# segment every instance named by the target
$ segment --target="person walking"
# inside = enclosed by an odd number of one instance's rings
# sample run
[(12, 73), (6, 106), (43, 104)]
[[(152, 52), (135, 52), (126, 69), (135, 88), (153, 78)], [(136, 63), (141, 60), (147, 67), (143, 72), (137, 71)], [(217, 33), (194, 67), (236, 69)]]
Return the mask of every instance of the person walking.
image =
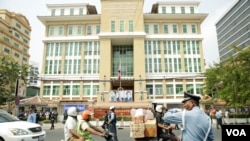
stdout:
[(117, 134), (117, 130), (116, 123), (117, 121), (115, 111), (115, 107), (114, 106), (110, 106), (110, 110), (108, 118), (108, 122), (109, 132), (111, 132), (113, 134), (114, 140), (114, 141), (118, 141)]
[(104, 133), (98, 128), (94, 126), (89, 122), (91, 118), (92, 113), (88, 110), (86, 110), (82, 112), (81, 116), (82, 118), (77, 125), (77, 133), (83, 137), (85, 141), (94, 141), (94, 140), (91, 134), (97, 135), (102, 137), (106, 137), (105, 133)]
[(222, 114), (217, 108), (216, 110), (215, 116), (216, 118), (216, 122), (217, 120), (216, 125), (217, 129), (219, 129), (219, 125), (221, 129), (222, 121)]
[(36, 118), (37, 113), (36, 115), (35, 110), (36, 109), (35, 105), (31, 105), (29, 109), (29, 113), (27, 118), (27, 122), (36, 123), (37, 121), (37, 116)]
[(51, 126), (50, 130), (53, 130), (54, 128), (55, 116), (56, 116), (54, 112), (53, 111), (50, 115), (50, 118)]
[(108, 116), (109, 114), (106, 110), (105, 112), (104, 119), (103, 123), (101, 127), (105, 130), (108, 129)]
[(77, 117), (78, 111), (76, 107), (70, 107), (67, 111), (68, 118), (67, 119), (64, 126), (64, 133), (65, 141), (84, 141), (84, 139), (81, 135), (77, 134)]
[(182, 124), (182, 131), (181, 140), (184, 141), (211, 141), (215, 140), (213, 129), (211, 124), (211, 120), (209, 116), (204, 112), (200, 109), (199, 104), (200, 96), (198, 96), (184, 92), (184, 100), (182, 101), (184, 109), (183, 111), (179, 112), (175, 112), (170, 110), (165, 114), (163, 118), (165, 122), (169, 123), (178, 124)]

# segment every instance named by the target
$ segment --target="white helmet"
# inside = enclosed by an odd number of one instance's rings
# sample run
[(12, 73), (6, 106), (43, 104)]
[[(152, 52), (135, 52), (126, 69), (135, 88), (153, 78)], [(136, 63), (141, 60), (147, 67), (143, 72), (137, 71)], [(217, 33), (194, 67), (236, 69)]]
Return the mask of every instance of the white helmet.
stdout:
[(67, 114), (70, 116), (77, 116), (77, 108), (75, 107), (71, 107), (67, 110)]
[(163, 105), (157, 105), (156, 108), (157, 113), (158, 112), (162, 112)]
[(115, 106), (110, 106), (110, 110), (113, 109), (115, 109)]

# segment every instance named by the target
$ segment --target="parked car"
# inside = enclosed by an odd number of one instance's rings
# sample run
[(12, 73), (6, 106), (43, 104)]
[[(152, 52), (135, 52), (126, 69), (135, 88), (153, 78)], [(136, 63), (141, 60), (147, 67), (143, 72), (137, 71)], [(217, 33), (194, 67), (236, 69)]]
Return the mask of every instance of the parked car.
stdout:
[(41, 127), (41, 125), (35, 123), (31, 123), (26, 121), (22, 121), (13, 115), (12, 115), (5, 111), (0, 109), (0, 141), (44, 141), (46, 137), (46, 133)]

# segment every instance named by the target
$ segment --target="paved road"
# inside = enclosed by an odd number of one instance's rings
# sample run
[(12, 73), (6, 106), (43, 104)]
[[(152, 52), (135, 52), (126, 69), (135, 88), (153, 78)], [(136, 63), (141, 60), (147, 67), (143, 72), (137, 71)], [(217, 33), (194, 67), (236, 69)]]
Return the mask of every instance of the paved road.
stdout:
[[(47, 133), (46, 141), (62, 141), (64, 139), (63, 126), (61, 123), (57, 123), (56, 125), (55, 123), (55, 130), (49, 130), (49, 125), (44, 125), (43, 128)], [(118, 137), (119, 141), (134, 141), (133, 138), (130, 138), (129, 129), (128, 127), (125, 127), (121, 129), (118, 129)], [(214, 129), (215, 137), (216, 138), (215, 141), (221, 141), (221, 131), (220, 129), (212, 128)], [(104, 139), (98, 136), (93, 135), (95, 141), (105, 141)], [(178, 135), (180, 134), (180, 130), (174, 130), (175, 134)]]

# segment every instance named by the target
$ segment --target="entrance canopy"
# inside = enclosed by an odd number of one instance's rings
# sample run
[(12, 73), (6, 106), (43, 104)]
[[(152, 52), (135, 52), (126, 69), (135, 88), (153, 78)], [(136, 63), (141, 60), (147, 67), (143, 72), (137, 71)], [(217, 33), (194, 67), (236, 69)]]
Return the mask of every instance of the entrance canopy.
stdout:
[(20, 100), (20, 104), (18, 105), (23, 106), (33, 105), (40, 106), (47, 106), (48, 104), (45, 100), (38, 96), (33, 96), (35, 97), (32, 97)]

